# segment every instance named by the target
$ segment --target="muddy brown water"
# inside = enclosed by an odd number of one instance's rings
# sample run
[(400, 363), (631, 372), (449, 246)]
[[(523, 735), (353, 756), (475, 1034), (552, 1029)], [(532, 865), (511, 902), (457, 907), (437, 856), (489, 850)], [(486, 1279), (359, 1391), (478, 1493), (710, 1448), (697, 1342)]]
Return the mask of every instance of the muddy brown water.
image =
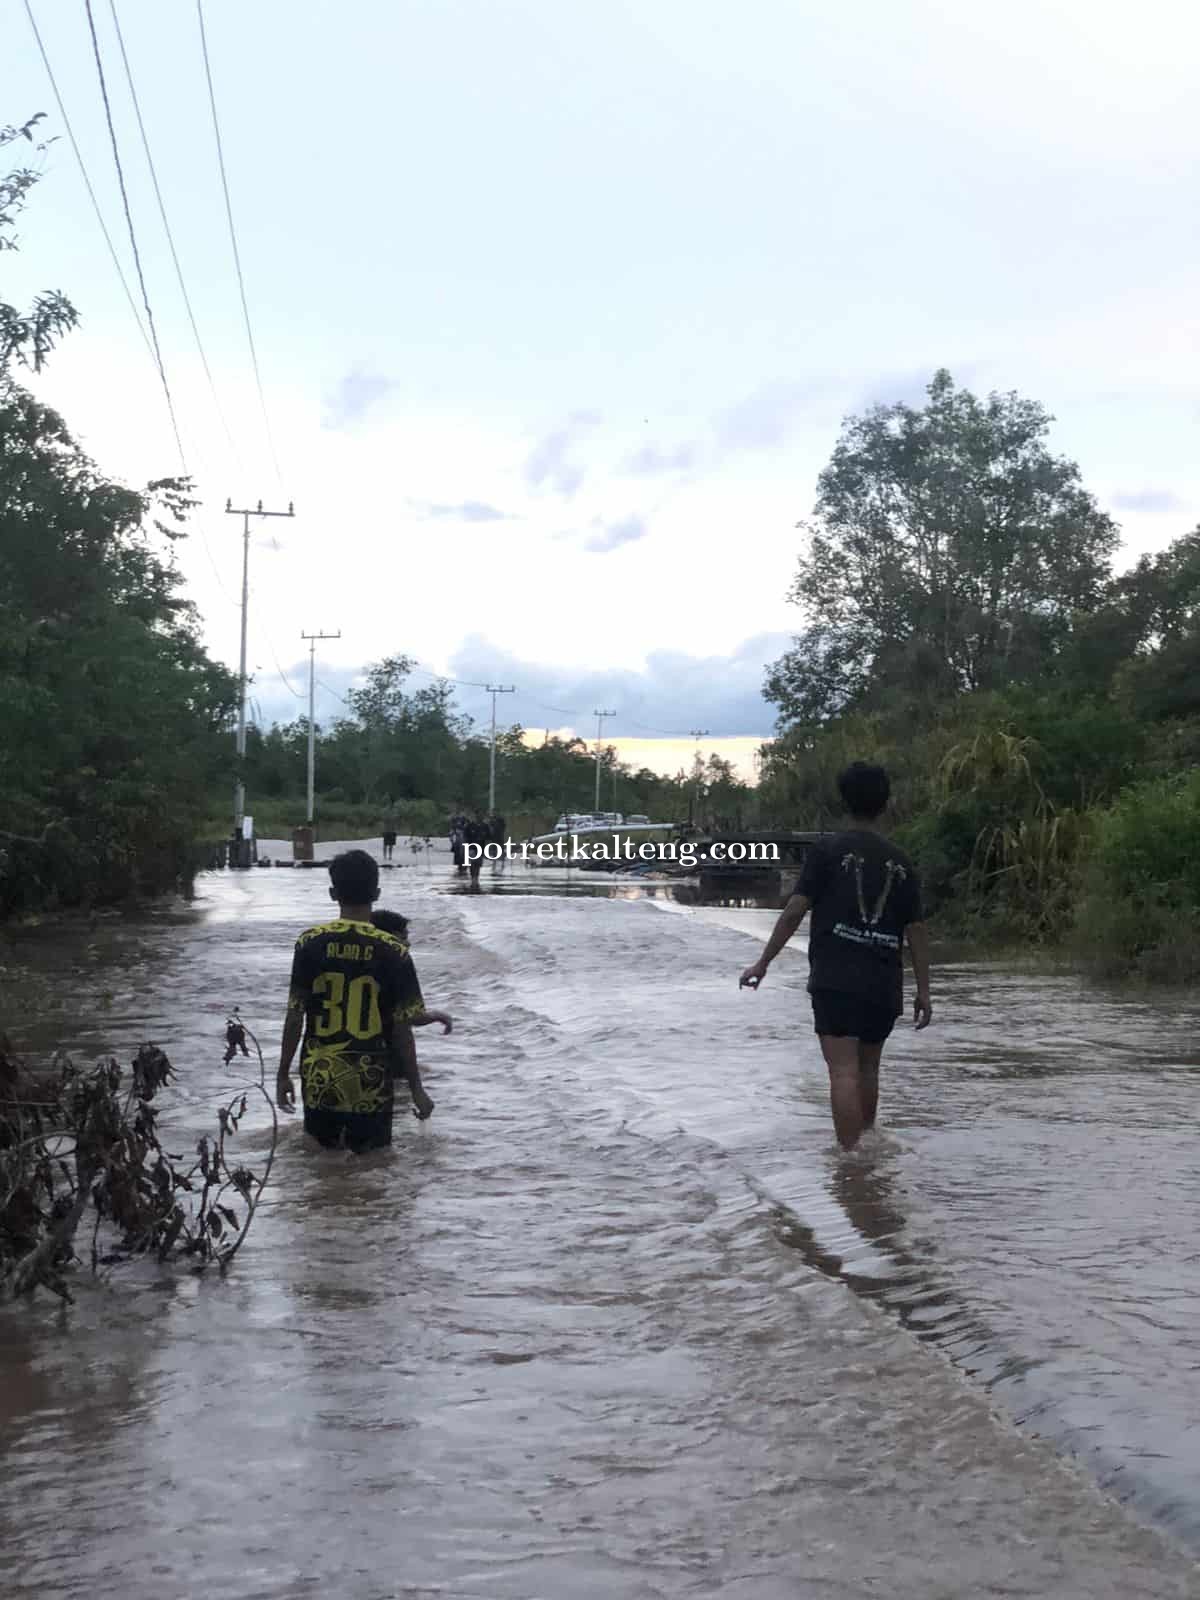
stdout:
[[(485, 869), (480, 894), (464, 894), (444, 861), (419, 858), (388, 876), (383, 901), (407, 911), (426, 997), (456, 1014), (453, 1037), (420, 1035), (420, 1056), (438, 1108), (430, 1124), (399, 1118), (394, 1148), (368, 1159), (314, 1151), (294, 1122), (285, 1126), (272, 1186), (236, 1266), (225, 1280), (134, 1263), (95, 1284), (81, 1271), (73, 1308), (42, 1299), (0, 1314), (0, 1590), (6, 1596), (482, 1597), (504, 1600), (777, 1600), (797, 1596), (1188, 1596), (1200, 1594), (1200, 1432), (1196, 1006), (1116, 998), (1068, 981), (963, 965), (937, 972), (935, 1028), (898, 1031), (885, 1059), (883, 1130), (848, 1158), (831, 1143), (823, 1071), (805, 1008), (803, 947), (784, 953), (758, 995), (735, 988), (770, 913), (679, 904), (668, 885), (610, 885), (547, 869)], [(274, 1057), (294, 933), (328, 913), (324, 873), (274, 870), (207, 875), (193, 906), (130, 923), (28, 930), (5, 941), (5, 1026), (30, 1048), (66, 1042), (81, 1056), (160, 1043), (180, 1073), (164, 1122), (178, 1146), (205, 1131), (236, 1073), (221, 1066), (224, 1016), (237, 1003)], [(268, 1140), (264, 1117), (249, 1117), (242, 1141), (252, 1159)]]

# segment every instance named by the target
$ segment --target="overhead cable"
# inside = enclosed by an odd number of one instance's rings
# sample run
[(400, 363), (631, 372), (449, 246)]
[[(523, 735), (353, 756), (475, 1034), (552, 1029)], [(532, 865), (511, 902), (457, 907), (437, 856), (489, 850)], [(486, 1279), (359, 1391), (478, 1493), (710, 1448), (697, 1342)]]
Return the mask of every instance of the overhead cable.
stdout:
[(31, 0), (24, 0), (26, 12), (46, 70), (56, 102), (99, 226), (132, 314), (152, 360), (154, 352), (131, 291), (114, 244), (104, 219), (97, 196), (77, 141), (31, 5)]
[(231, 452), (239, 467), (243, 465), (233, 433), (221, 404), (186, 284), (160, 186), (116, 7), (116, 0), (108, 0), (130, 95), (163, 227), (167, 240), (177, 280), (195, 342), (216, 410), (222, 424)]
[(93, 13), (91, 0), (84, 0), (100, 87), (126, 222), (154, 354), (182, 466), (186, 475), (187, 463), (172, 396), (164, 365), (143, 271), (107, 89)]
[(196, 0), (202, 55), (216, 145), (219, 170), (247, 340), (269, 449), (278, 481), (282, 488), (283, 482), (265, 397), (249, 309), (229, 189), (222, 137), (216, 103), (206, 32), (202, 0)]

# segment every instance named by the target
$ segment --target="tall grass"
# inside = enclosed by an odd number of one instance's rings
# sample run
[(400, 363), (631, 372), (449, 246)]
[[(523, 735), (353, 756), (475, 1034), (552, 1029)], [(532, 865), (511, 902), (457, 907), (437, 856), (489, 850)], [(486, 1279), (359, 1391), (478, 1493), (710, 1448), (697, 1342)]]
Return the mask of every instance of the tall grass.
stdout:
[(1094, 841), (1077, 910), (1072, 944), (1088, 966), (1100, 976), (1181, 983), (1200, 976), (1200, 768), (1183, 775), (1151, 780), (1133, 786), (1096, 816)]

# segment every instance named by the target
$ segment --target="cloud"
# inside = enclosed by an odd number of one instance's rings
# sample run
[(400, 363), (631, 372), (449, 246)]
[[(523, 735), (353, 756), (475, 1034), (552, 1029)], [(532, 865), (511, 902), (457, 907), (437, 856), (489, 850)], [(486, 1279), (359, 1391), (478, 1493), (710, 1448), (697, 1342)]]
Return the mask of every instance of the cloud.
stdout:
[(700, 446), (694, 442), (684, 442), (664, 449), (652, 443), (643, 446), (626, 459), (623, 469), (626, 473), (637, 476), (656, 476), (688, 471), (697, 464), (701, 453)]
[(395, 380), (356, 369), (343, 376), (333, 393), (326, 396), (322, 428), (335, 429), (348, 426), (362, 420), (370, 409), (397, 385)]
[(773, 449), (785, 443), (805, 416), (823, 415), (829, 398), (836, 386), (832, 380), (822, 378), (806, 381), (776, 380), (762, 385), (743, 400), (718, 416), (715, 426), (718, 443), (727, 450)]
[(1115, 509), (1125, 511), (1155, 513), (1179, 512), (1185, 509), (1186, 503), (1172, 491), (1146, 489), (1138, 491), (1124, 491), (1113, 494), (1111, 502)]
[(535, 446), (527, 459), (524, 470), (526, 482), (533, 488), (548, 488), (568, 499), (573, 496), (584, 480), (585, 470), (570, 454), (585, 433), (599, 422), (598, 414), (587, 411), (577, 411), (570, 416), (566, 424), (545, 435)]
[(409, 501), (424, 518), (454, 520), (471, 523), (482, 523), (510, 519), (508, 514), (489, 504), (479, 501), (470, 500), (454, 504)]
[[(469, 635), (452, 655), (450, 672), (461, 679), (515, 684), (517, 692), (506, 698), (513, 719), (527, 726), (574, 726), (583, 736), (594, 736), (596, 707), (612, 708), (619, 713), (605, 728), (612, 735), (686, 737), (692, 728), (703, 727), (712, 738), (743, 736), (768, 737), (774, 733), (776, 712), (761, 696), (766, 667), (792, 645), (792, 634), (764, 633), (750, 637), (728, 655), (695, 655), (673, 650), (652, 651), (642, 669), (585, 669), (534, 662), (498, 648), (481, 635)], [(485, 720), (490, 703), (485, 695), (463, 692), (462, 703), (468, 714)]]
[(598, 524), (598, 530), (586, 540), (584, 547), (587, 552), (606, 553), (629, 543), (635, 542), (645, 537), (649, 530), (643, 519), (636, 515), (631, 515), (618, 521)]

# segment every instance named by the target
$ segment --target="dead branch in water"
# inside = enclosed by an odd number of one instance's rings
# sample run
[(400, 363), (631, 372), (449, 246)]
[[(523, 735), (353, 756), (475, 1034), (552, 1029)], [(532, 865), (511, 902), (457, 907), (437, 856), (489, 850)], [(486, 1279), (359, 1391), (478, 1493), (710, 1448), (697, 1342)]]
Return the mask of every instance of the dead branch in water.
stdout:
[[(250, 1033), (258, 1055), (259, 1079), (241, 1086), (218, 1110), (216, 1133), (200, 1138), (191, 1164), (164, 1149), (158, 1133), (158, 1097), (174, 1077), (170, 1062), (157, 1046), (142, 1045), (127, 1071), (111, 1058), (83, 1071), (62, 1055), (40, 1073), (28, 1067), (0, 1037), (0, 1300), (16, 1298), (40, 1285), (70, 1300), (66, 1274), (76, 1260), (75, 1235), (90, 1205), (94, 1212), (91, 1247), (91, 1268), (143, 1253), (225, 1271), (244, 1241), (272, 1167), (278, 1138), (278, 1118), (257, 1039)], [(264, 1098), (271, 1115), (271, 1141), (262, 1173), (234, 1163), (228, 1148), (255, 1094)]]

